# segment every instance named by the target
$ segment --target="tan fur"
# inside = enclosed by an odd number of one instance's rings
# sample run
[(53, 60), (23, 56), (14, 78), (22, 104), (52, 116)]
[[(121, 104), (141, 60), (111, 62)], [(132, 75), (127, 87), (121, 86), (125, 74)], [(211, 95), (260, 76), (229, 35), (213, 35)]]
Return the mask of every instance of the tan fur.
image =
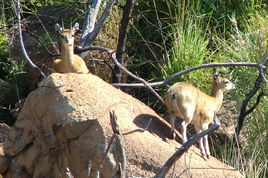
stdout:
[[(61, 40), (61, 54), (62, 58), (60, 59), (55, 59), (53, 63), (53, 70), (54, 72), (65, 73), (74, 73), (85, 74), (89, 73), (89, 71), (83, 59), (77, 55), (73, 53), (74, 47), (74, 38), (75, 30), (71, 29), (64, 29), (66, 30), (59, 31), (59, 32), (63, 38)], [(68, 43), (66, 40), (64, 39), (68, 39)]]
[(211, 95), (208, 95), (190, 84), (185, 82), (179, 82), (170, 87), (166, 93), (165, 97), (166, 105), (170, 114), (171, 129), (174, 137), (175, 137), (175, 129), (174, 124), (176, 116), (184, 120), (182, 126), (183, 142), (187, 142), (186, 132), (186, 128), (189, 123), (193, 124), (198, 133), (208, 128), (208, 124), (212, 123), (214, 117), (214, 113), (217, 113), (221, 107), (223, 99), (223, 94), (224, 92), (235, 88), (233, 84), (229, 80), (225, 78), (219, 77), (215, 71), (214, 78), (212, 86)]

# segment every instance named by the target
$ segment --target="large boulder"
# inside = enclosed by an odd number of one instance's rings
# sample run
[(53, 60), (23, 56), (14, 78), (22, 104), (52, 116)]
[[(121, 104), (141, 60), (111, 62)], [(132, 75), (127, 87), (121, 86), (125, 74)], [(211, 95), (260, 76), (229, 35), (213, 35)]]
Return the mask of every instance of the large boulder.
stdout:
[[(47, 177), (60, 178), (70, 174), (77, 178), (83, 178), (87, 176), (89, 163), (91, 163), (90, 177), (94, 177), (97, 168), (100, 164), (105, 156), (105, 151), (112, 136), (113, 132), (110, 122), (110, 112), (113, 111), (117, 117), (117, 122), (122, 133), (127, 160), (126, 173), (126, 177), (152, 177), (176, 150), (180, 145), (177, 141), (169, 139), (170, 135), (170, 126), (165, 120), (160, 117), (151, 109), (141, 102), (129, 95), (113, 87), (94, 75), (88, 74), (52, 74), (42, 81), (38, 89), (30, 93), (18, 118), (8, 135), (0, 151), (0, 173), (5, 178), (23, 178), (32, 177), (36, 178)], [(225, 164), (213, 158), (205, 160), (201, 157), (199, 149), (192, 147), (182, 158), (177, 161), (174, 170), (168, 174), (181, 177), (215, 177), (219, 178), (224, 177), (242, 177), (240, 173), (232, 167)], [(113, 143), (105, 160), (102, 169), (100, 169), (100, 177), (105, 178), (109, 178), (115, 176), (118, 170), (118, 157), (116, 153), (116, 147)], [(151, 119), (151, 124), (146, 131), (143, 130)]]

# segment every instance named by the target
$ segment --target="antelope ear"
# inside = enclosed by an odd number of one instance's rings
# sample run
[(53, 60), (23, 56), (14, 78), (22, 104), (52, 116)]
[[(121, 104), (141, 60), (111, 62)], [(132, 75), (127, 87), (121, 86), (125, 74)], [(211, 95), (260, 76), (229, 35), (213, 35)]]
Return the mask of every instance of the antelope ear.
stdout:
[(219, 77), (219, 75), (217, 71), (216, 72), (216, 68), (213, 68), (213, 80), (217, 80)]
[(57, 23), (55, 25), (55, 29), (57, 32), (61, 32), (63, 30), (61, 26)]
[(78, 29), (79, 31), (79, 23), (76, 22), (73, 28), (71, 29), (74, 30), (76, 32)]

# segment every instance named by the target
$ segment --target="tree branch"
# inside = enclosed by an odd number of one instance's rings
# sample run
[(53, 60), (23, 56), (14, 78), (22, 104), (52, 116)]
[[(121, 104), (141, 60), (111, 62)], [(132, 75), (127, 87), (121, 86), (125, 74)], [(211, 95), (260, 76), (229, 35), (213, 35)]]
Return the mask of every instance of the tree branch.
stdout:
[(89, 161), (88, 166), (87, 177), (85, 178), (89, 178), (90, 176), (91, 169), (92, 165), (92, 163), (93, 162)]
[(24, 24), (26, 28), (27, 33), (28, 33), (35, 38), (40, 45), (42, 45), (42, 46), (47, 52), (50, 56), (51, 57), (58, 57), (62, 55), (60, 54), (53, 54), (45, 45), (39, 38), (38, 36), (37, 36), (33, 33), (29, 31), (29, 27), (25, 24)]
[(125, 178), (126, 160), (126, 155), (125, 150), (123, 144), (123, 139), (122, 134), (117, 123), (117, 118), (113, 110), (111, 113), (110, 111), (110, 120), (114, 134), (116, 142), (117, 158), (119, 161), (120, 178)]
[(247, 111), (247, 107), (250, 100), (257, 92), (260, 89), (262, 81), (263, 81), (263, 77), (266, 72), (268, 65), (268, 55), (265, 55), (260, 61), (260, 62), (264, 62), (265, 60), (264, 66), (260, 72), (259, 71), (259, 75), (255, 82), (253, 89), (247, 94), (244, 100), (243, 100), (237, 125), (236, 130), (236, 134), (238, 137), (243, 126), (244, 119), (247, 115), (253, 111), (258, 104), (260, 99), (262, 95), (262, 93), (261, 92), (257, 98), (257, 101), (253, 107)]
[[(81, 46), (84, 48), (91, 46), (96, 37), (100, 31), (105, 21), (109, 15), (111, 10), (111, 8), (114, 2), (114, 0), (109, 0), (107, 3), (105, 8), (99, 20), (97, 25), (95, 27), (96, 16), (99, 10), (99, 4), (96, 4), (94, 11), (93, 10), (93, 6), (89, 6), (85, 19), (82, 32), (82, 36), (79, 42), (79, 46)], [(82, 58), (86, 56), (87, 53), (83, 53), (79, 55), (82, 57)], [(100, 1), (96, 3), (101, 3), (101, 0), (98, 0)], [(89, 23), (88, 19), (92, 19)], [(92, 10), (93, 12), (91, 12)], [(92, 2), (93, 4), (93, 1)], [(91, 15), (92, 14), (94, 15)]]
[[(118, 44), (117, 48), (116, 57), (119, 63), (123, 65), (124, 63), (123, 54), (125, 51), (125, 46), (127, 37), (128, 29), (128, 25), (131, 18), (131, 15), (135, 4), (135, 0), (127, 0), (125, 5), (124, 7), (123, 14), (120, 25), (119, 33)], [(113, 82), (121, 83), (122, 75), (122, 73), (121, 68), (120, 68), (116, 65), (114, 69), (115, 70), (116, 78), (113, 79)]]
[[(178, 77), (182, 75), (198, 69), (207, 68), (220, 67), (224, 67), (241, 66), (254, 67), (259, 69), (260, 74), (261, 73), (263, 81), (267, 81), (263, 74), (267, 67), (263, 65), (260, 63), (252, 63), (240, 62), (237, 62), (233, 63), (218, 63), (208, 64), (204, 64), (187, 69), (174, 74), (162, 81), (158, 82), (148, 83), (149, 85), (153, 87), (166, 85), (168, 83)], [(139, 88), (144, 87), (144, 84), (142, 83), (129, 84), (125, 83), (114, 83), (113, 86), (120, 87), (134, 87)]]
[(266, 96), (268, 95), (266, 94), (262, 91), (258, 94), (256, 101), (256, 102), (252, 107), (245, 112), (245, 116), (251, 113), (252, 111), (253, 113), (253, 111), (257, 106), (259, 103), (261, 99), (261, 97)]
[(129, 71), (123, 66), (119, 63), (116, 57), (116, 53), (112, 50), (107, 48), (95, 46), (90, 46), (92, 47), (83, 48), (79, 47), (78, 46), (76, 50), (80, 52), (91, 50), (97, 50), (108, 53), (111, 57), (114, 63), (131, 77), (143, 83), (143, 85), (147, 87), (164, 105), (164, 102), (160, 95), (143, 79), (135, 75), (131, 72)]
[(95, 176), (95, 178), (99, 178), (99, 174), (100, 170), (102, 167), (104, 163), (105, 159), (106, 159), (110, 149), (115, 138), (115, 137), (114, 133), (113, 135), (110, 139), (108, 145), (104, 154), (104, 157), (102, 159), (102, 161), (101, 161), (96, 169)]
[(200, 132), (202, 133), (196, 134), (196, 135), (192, 137), (177, 150), (168, 160), (156, 174), (154, 177), (155, 178), (164, 178), (170, 169), (175, 163), (190, 147), (199, 139), (212, 132), (217, 129), (220, 125), (220, 122), (217, 117), (215, 113), (214, 116), (214, 125), (207, 129), (207, 130)]
[(92, 33), (95, 27), (95, 24), (98, 12), (99, 12), (99, 8), (102, 1), (103, 0), (92, 0), (87, 10), (84, 20), (84, 22), (82, 30), (81, 38), (79, 42), (79, 46), (81, 46), (85, 41), (88, 37), (89, 34)]
[(29, 57), (25, 49), (25, 48), (22, 35), (21, 24), (21, 18), (20, 13), (21, 9), (20, 4), (20, 0), (18, 0), (17, 3), (17, 12), (18, 26), (19, 38), (21, 46), (22, 51), (25, 58), (26, 62), (30, 64), (30, 66), (39, 71), (40, 74), (45, 78), (46, 78), (46, 76), (39, 67), (34, 64)]

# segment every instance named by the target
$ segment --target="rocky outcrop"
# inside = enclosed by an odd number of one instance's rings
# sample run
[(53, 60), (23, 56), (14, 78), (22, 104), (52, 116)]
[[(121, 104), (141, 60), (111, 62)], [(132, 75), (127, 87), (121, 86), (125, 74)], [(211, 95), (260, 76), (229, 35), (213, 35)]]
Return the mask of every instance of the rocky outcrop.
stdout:
[[(87, 176), (89, 163), (91, 163), (90, 177), (94, 177), (97, 168), (104, 157), (107, 146), (113, 134), (110, 122), (110, 112), (113, 110), (117, 117), (117, 122), (123, 135), (124, 145), (126, 152), (127, 161), (126, 172), (127, 177), (139, 176), (140, 177), (149, 177), (153, 176), (175, 151), (181, 145), (176, 141), (169, 139), (170, 135), (170, 126), (165, 120), (160, 117), (151, 109), (138, 100), (106, 83), (96, 76), (89, 74), (53, 74), (41, 82), (39, 88), (31, 93), (26, 100), (23, 108), (14, 126), (13, 126), (0, 150), (0, 173), (6, 178), (23, 178), (32, 177), (36, 178), (47, 177), (59, 178), (64, 177), (69, 174), (76, 178), (83, 178)], [(192, 147), (182, 158), (178, 160), (175, 166), (173, 174), (180, 177), (234, 177), (242, 177), (238, 171), (231, 167), (220, 162), (213, 157), (209, 160), (205, 160), (201, 157), (199, 149)], [(107, 178), (115, 176), (118, 170), (118, 163), (114, 142), (100, 171), (100, 177)], [(151, 119), (151, 124), (145, 132), (144, 129)]]

